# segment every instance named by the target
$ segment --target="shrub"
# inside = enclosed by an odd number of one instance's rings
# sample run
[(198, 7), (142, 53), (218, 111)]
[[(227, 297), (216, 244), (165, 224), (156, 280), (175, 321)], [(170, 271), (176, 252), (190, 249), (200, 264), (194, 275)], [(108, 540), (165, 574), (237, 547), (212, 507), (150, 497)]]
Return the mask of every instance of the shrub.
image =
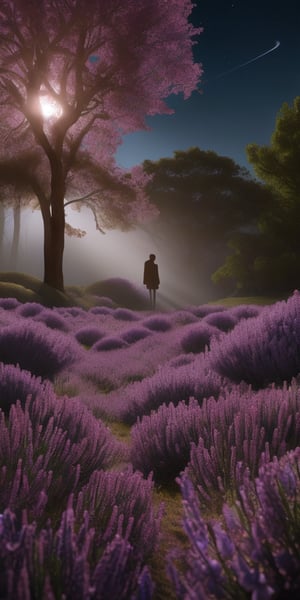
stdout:
[(109, 298), (105, 296), (100, 296), (96, 295), (93, 297), (94, 303), (98, 306), (102, 306), (106, 307), (113, 308), (115, 307), (115, 303)]
[(96, 282), (86, 288), (86, 292), (100, 296), (105, 296), (110, 298), (114, 302), (120, 306), (134, 310), (147, 310), (148, 299), (144, 290), (141, 286), (137, 286), (133, 284), (128, 280), (123, 278), (111, 278), (106, 280)]
[(22, 304), (18, 307), (17, 312), (18, 314), (22, 316), (22, 317), (29, 318), (33, 317), (37, 315), (43, 310), (43, 306), (41, 304), (33, 302), (29, 302)]
[(234, 328), (238, 321), (229, 311), (224, 311), (213, 313), (205, 317), (205, 322), (214, 327), (215, 327), (224, 332), (228, 332)]
[(68, 328), (66, 324), (66, 320), (57, 314), (55, 312), (53, 309), (44, 309), (37, 315), (36, 320), (43, 323), (48, 327), (52, 329), (56, 329), (60, 331), (68, 331)]
[(275, 456), (280, 456), (300, 445), (300, 394), (295, 380), (290, 390), (284, 389), (280, 390), (272, 389), (264, 390), (254, 393), (249, 388), (247, 392), (237, 388), (216, 401), (212, 398), (202, 403), (199, 428), (200, 433), (198, 445), (192, 444), (190, 462), (186, 469), (186, 473), (196, 486), (199, 497), (203, 506), (211, 506), (212, 502), (220, 502), (225, 498), (235, 498), (246, 471), (253, 480), (257, 476), (260, 466)]
[(100, 421), (95, 419), (81, 403), (67, 398), (58, 399), (48, 391), (47, 397), (37, 395), (35, 399), (28, 397), (23, 408), (19, 401), (11, 405), (8, 420), (0, 410), (0, 507), (9, 506), (12, 510), (31, 509), (37, 517), (39, 512), (38, 505), (44, 506), (47, 502), (51, 508), (66, 500), (70, 493), (87, 482), (94, 470), (111, 466), (122, 454), (122, 445), (116, 441)]
[(151, 335), (150, 331), (145, 328), (141, 327), (131, 327), (133, 328), (129, 329), (123, 333), (122, 332), (121, 338), (127, 342), (129, 344), (134, 343), (150, 335)]
[(17, 308), (20, 304), (20, 302), (15, 298), (0, 298), (0, 307), (5, 310), (13, 310)]
[(151, 377), (146, 377), (141, 382), (132, 384), (132, 386), (128, 386), (128, 394), (129, 400), (126, 406), (121, 409), (121, 417), (128, 423), (133, 424), (138, 418), (144, 415), (149, 415), (151, 411), (156, 410), (163, 404), (169, 405), (172, 401), (175, 407), (182, 400), (186, 401), (193, 397), (197, 399), (200, 404), (205, 397), (215, 396), (219, 396), (221, 385), (221, 379), (216, 373), (212, 371), (209, 364), (206, 359), (205, 354), (200, 356), (191, 363), (177, 368), (166, 366), (160, 369)]
[(176, 324), (182, 325), (194, 323), (199, 321), (198, 320), (197, 318), (191, 311), (183, 309), (181, 310), (177, 310), (173, 312), (170, 317), (172, 322)]
[(96, 352), (103, 351), (107, 351), (114, 350), (122, 348), (129, 346), (128, 345), (125, 340), (120, 337), (114, 336), (108, 336), (101, 340), (100, 340), (93, 345), (93, 350), (98, 351)]
[(118, 308), (113, 311), (113, 315), (115, 319), (123, 321), (137, 321), (139, 318), (134, 312), (128, 309), (122, 308)]
[(133, 550), (129, 543), (118, 535), (109, 543), (103, 543), (101, 550), (94, 556), (91, 549), (95, 531), (89, 525), (88, 513), (76, 528), (73, 509), (69, 507), (62, 515), (59, 529), (49, 526), (39, 531), (34, 523), (28, 523), (24, 519), (20, 527), (15, 516), (10, 510), (5, 510), (1, 521), (0, 538), (1, 571), (0, 576), (2, 597), (11, 600), (24, 600), (24, 598), (46, 599), (63, 598), (67, 600), (110, 600), (114, 598), (121, 600), (152, 600), (153, 586), (148, 569), (133, 559)]
[(143, 323), (143, 325), (147, 328), (154, 331), (158, 331), (162, 332), (170, 330), (172, 326), (170, 322), (167, 318), (160, 316), (156, 316), (146, 319)]
[(224, 505), (222, 519), (205, 521), (201, 514), (199, 500), (191, 483), (187, 478), (181, 478), (181, 485), (185, 511), (184, 528), (189, 538), (191, 546), (184, 558), (186, 567), (184, 574), (179, 572), (172, 559), (169, 565), (169, 573), (174, 584), (178, 598), (189, 600), (196, 598), (298, 598), (300, 591), (300, 518), (299, 514), (300, 492), (300, 448), (262, 467), (254, 486), (245, 480), (240, 499), (231, 507)]
[(138, 473), (133, 473), (130, 469), (120, 472), (110, 472), (98, 471), (93, 473), (88, 483), (79, 493), (75, 503), (75, 514), (77, 520), (81, 520), (86, 512), (89, 512), (91, 525), (99, 531), (95, 539), (95, 544), (98, 548), (103, 541), (110, 541), (118, 534), (129, 542), (134, 548), (134, 552), (145, 559), (153, 552), (157, 545), (162, 511), (162, 506), (155, 515), (153, 508), (153, 482), (151, 477), (145, 479)]
[(167, 406), (162, 404), (156, 412), (152, 412), (150, 416), (145, 416), (134, 425), (131, 432), (131, 438), (130, 459), (134, 468), (140, 470), (145, 476), (152, 472), (155, 481), (166, 481), (174, 479), (186, 466), (190, 458), (191, 441), (197, 443), (201, 432), (202, 423), (200, 406), (196, 400), (191, 400), (188, 405), (181, 401), (176, 407), (172, 402)]
[(258, 316), (262, 310), (264, 306), (252, 305), (241, 305), (233, 307), (230, 310), (231, 315), (237, 319), (239, 321), (242, 319), (246, 319)]
[(300, 295), (295, 294), (285, 302), (279, 302), (269, 307), (265, 307), (257, 317), (241, 321), (232, 331), (222, 338), (222, 343), (214, 342), (211, 347), (211, 357), (212, 365), (219, 373), (235, 382), (245, 381), (256, 388), (264, 387), (273, 382), (278, 383), (289, 380), (300, 372)]
[(75, 333), (75, 337), (79, 343), (83, 345), (88, 347), (92, 346), (99, 340), (104, 337), (105, 334), (97, 327), (89, 326), (82, 328)]
[(89, 313), (93, 314), (94, 315), (111, 315), (113, 314), (113, 310), (111, 308), (104, 306), (98, 307), (100, 306), (97, 306), (90, 309), (89, 308)]
[(192, 314), (199, 318), (202, 318), (210, 314), (220, 312), (225, 310), (225, 307), (218, 305), (213, 305), (208, 304), (204, 305), (201, 305), (197, 307), (193, 306), (189, 308)]
[(199, 353), (204, 352), (205, 348), (209, 346), (212, 338), (214, 337), (218, 338), (220, 336), (220, 332), (217, 328), (212, 326), (212, 325), (199, 323), (201, 324), (192, 325), (188, 328), (182, 336), (181, 341), (181, 345), (183, 350), (188, 353)]
[(60, 307), (62, 308), (57, 308), (55, 309), (59, 312), (62, 312), (64, 315), (74, 317), (84, 316), (86, 315), (86, 311), (83, 308), (79, 307)]
[(43, 402), (54, 401), (53, 386), (47, 381), (42, 382), (41, 378), (34, 377), (30, 372), (20, 369), (19, 366), (0, 364), (0, 407), (4, 414), (8, 416), (11, 405), (19, 399), (23, 407), (29, 395), (33, 400), (38, 396), (43, 399)]
[(31, 321), (9, 325), (0, 330), (0, 361), (14, 365), (18, 364), (21, 368), (41, 377), (51, 379), (60, 371), (74, 362), (80, 355), (78, 346), (68, 337), (61, 333), (50, 331), (45, 325)]

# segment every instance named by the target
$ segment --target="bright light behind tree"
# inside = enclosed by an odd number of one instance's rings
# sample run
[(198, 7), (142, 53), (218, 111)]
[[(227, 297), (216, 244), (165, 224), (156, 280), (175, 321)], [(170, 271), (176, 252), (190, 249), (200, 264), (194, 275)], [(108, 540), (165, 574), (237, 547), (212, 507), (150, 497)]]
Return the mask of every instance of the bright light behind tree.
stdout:
[(60, 105), (54, 100), (50, 97), (45, 95), (41, 96), (40, 96), (39, 100), (43, 117), (47, 120), (53, 118), (57, 119), (61, 116), (62, 112), (62, 109)]
[[(19, 174), (18, 189), (31, 188), (40, 205), (44, 228), (44, 282), (60, 291), (64, 290), (63, 265), (66, 202), (83, 202), (92, 209), (99, 230), (115, 227), (129, 228), (154, 215), (144, 192), (145, 178), (141, 168), (132, 170), (130, 174), (116, 166), (114, 155), (124, 135), (147, 127), (146, 116), (173, 113), (166, 101), (170, 95), (182, 93), (186, 99), (197, 88), (202, 69), (200, 64), (194, 62), (193, 45), (201, 29), (194, 27), (188, 18), (193, 8), (193, 0), (125, 0), (89, 0), (88, 9), (86, 0), (0, 0), (0, 121), (6, 132), (6, 148), (0, 151), (0, 162), (13, 162), (12, 184), (16, 185), (16, 168)], [(30, 167), (23, 168), (23, 157), (30, 157)]]

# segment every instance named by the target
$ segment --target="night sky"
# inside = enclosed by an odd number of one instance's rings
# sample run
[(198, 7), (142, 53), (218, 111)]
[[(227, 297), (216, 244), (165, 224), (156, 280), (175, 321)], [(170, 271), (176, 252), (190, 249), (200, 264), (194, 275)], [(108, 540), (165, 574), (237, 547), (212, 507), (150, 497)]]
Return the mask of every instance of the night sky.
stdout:
[[(152, 132), (139, 132), (126, 137), (117, 155), (119, 162), (124, 166), (129, 167), (146, 159), (156, 160), (163, 156), (171, 156), (174, 150), (198, 146), (202, 149), (211, 149), (222, 155), (230, 156), (239, 163), (248, 167), (245, 148), (248, 143), (268, 144), (274, 127), (276, 115), (284, 101), (291, 103), (300, 92), (300, 3), (296, 0), (197, 0), (192, 22), (204, 28), (195, 47), (195, 58), (203, 64), (204, 72), (200, 86), (201, 93), (196, 92), (185, 102), (182, 97), (172, 97), (168, 103), (177, 111), (171, 116), (161, 116), (147, 119)], [(236, 67), (254, 58), (275, 46), (277, 39), (281, 45), (272, 52), (249, 64), (237, 69)]]

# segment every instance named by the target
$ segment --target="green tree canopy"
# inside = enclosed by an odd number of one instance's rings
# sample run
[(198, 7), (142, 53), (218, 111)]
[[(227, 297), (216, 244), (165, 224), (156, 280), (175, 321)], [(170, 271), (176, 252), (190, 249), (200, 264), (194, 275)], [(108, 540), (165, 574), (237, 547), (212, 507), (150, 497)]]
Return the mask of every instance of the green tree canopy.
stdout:
[(144, 161), (144, 170), (153, 177), (146, 188), (152, 204), (157, 206), (160, 212), (159, 218), (152, 226), (152, 231), (159, 239), (163, 248), (168, 248), (176, 268), (193, 282), (199, 282), (200, 287), (210, 288), (210, 293), (214, 295), (214, 288), (211, 283), (211, 275), (222, 263), (228, 253), (228, 241), (236, 234), (244, 230), (256, 230), (256, 224), (260, 214), (271, 202), (271, 195), (265, 187), (253, 179), (248, 171), (228, 157), (219, 155), (212, 151), (204, 151), (196, 146), (185, 151), (175, 151), (172, 157), (163, 158), (156, 162)]
[(214, 280), (219, 282), (231, 279), (240, 290), (267, 293), (289, 293), (299, 285), (300, 279), (300, 159), (300, 97), (296, 97), (291, 106), (284, 102), (277, 116), (275, 127), (269, 145), (248, 144), (247, 149), (248, 158), (257, 175), (264, 183), (272, 194), (272, 202), (266, 205), (258, 221), (258, 233), (252, 238), (241, 236), (235, 239), (232, 245), (233, 253), (224, 264), (214, 275)]
[(285, 102), (279, 112), (269, 146), (248, 145), (247, 150), (249, 161), (253, 166), (257, 175), (265, 182), (274, 193), (274, 203), (261, 221), (261, 229), (268, 240), (268, 252), (260, 257), (262, 263), (266, 264), (266, 276), (270, 277), (269, 267), (271, 262), (274, 276), (270, 283), (275, 290), (290, 291), (299, 286), (300, 276), (300, 171), (300, 95), (294, 99), (291, 107)]

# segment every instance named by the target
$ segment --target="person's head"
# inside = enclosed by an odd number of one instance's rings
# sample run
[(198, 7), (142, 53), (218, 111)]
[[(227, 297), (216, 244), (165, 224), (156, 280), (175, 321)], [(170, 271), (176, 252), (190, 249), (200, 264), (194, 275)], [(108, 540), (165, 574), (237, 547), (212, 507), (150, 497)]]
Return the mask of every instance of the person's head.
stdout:
[(154, 262), (156, 258), (155, 254), (151, 254), (150, 253), (149, 258), (152, 262)]

